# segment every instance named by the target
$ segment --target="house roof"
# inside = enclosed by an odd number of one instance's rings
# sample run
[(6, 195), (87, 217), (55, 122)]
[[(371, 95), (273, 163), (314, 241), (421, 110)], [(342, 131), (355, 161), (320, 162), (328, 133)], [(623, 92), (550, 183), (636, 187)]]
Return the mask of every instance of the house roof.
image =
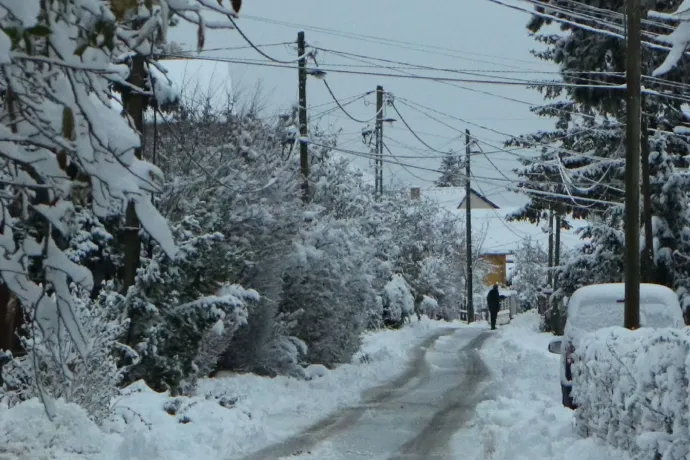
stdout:
[[(489, 205), (495, 209), (499, 209), (500, 207), (487, 198), (486, 196), (480, 193), (473, 188), (470, 188), (470, 192), (474, 194), (484, 201)], [(462, 202), (464, 201), (464, 197), (463, 200), (458, 204), (458, 208), (462, 207)]]
[[(465, 187), (436, 187), (422, 188), (420, 187), (422, 197), (429, 198), (441, 203), (444, 208), (449, 208), (454, 202), (456, 208), (461, 205), (465, 198)], [(483, 200), (489, 205), (497, 209), (501, 208), (501, 202), (499, 202), (493, 197), (490, 199), (485, 195), (473, 187), (470, 187), (471, 192)], [(496, 198), (501, 198), (497, 194)]]
[[(483, 239), (481, 249), (482, 254), (512, 254), (527, 237), (538, 243), (545, 249), (548, 245), (548, 234), (545, 223), (537, 225), (524, 221), (508, 221), (506, 217), (521, 208), (514, 205), (496, 209), (471, 209), (473, 235), (482, 235)], [(455, 187), (435, 187), (421, 190), (421, 198), (436, 201), (443, 209), (464, 219), (465, 213), (464, 208), (457, 209), (465, 196), (465, 188)], [(573, 229), (567, 230), (561, 230), (561, 243), (564, 248), (575, 249), (583, 243), (576, 230), (586, 225), (586, 221), (577, 219), (568, 219)], [(482, 194), (477, 193), (480, 197), (484, 198)], [(488, 200), (491, 204), (496, 205)]]
[[(476, 209), (471, 211), (472, 223), (472, 229), (477, 238), (482, 237), (481, 254), (513, 254), (524, 240), (529, 237), (533, 241), (538, 243), (545, 249), (548, 245), (548, 228), (545, 223), (538, 225), (523, 221), (508, 221), (507, 216), (520, 208), (507, 209)], [(584, 226), (587, 222), (579, 220), (575, 221), (571, 220), (572, 230), (561, 230), (561, 244), (564, 248), (573, 249), (579, 247), (583, 242), (575, 232), (576, 229)], [(463, 210), (455, 210), (455, 212), (464, 214)]]

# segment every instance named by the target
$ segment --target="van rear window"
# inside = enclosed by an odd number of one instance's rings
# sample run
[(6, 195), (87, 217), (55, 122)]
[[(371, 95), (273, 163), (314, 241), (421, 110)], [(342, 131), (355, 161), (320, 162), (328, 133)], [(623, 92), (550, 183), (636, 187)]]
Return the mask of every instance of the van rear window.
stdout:
[[(616, 326), (623, 326), (624, 320), (624, 303), (620, 302), (597, 302), (599, 303), (580, 304), (577, 310), (577, 316), (567, 319), (576, 328), (588, 331), (593, 331), (602, 328)], [(642, 327), (651, 327), (655, 328), (672, 327), (677, 327), (676, 320), (677, 312), (669, 312), (669, 306), (659, 303), (644, 303), (640, 305), (640, 323)]]

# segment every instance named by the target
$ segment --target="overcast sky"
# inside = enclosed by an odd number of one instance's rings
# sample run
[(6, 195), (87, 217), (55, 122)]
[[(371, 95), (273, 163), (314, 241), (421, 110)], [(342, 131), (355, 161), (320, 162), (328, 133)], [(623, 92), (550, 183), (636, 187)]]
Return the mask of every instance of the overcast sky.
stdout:
[[(390, 70), (322, 51), (316, 55), (320, 65), (327, 68), (392, 74), (400, 72), (465, 79), (536, 78), (551, 79), (555, 75), (533, 73), (555, 71), (555, 67), (531, 57), (530, 50), (537, 46), (526, 30), (527, 15), (483, 0), (439, 1), (432, 2), (403, 0), (245, 0), (238, 24), (251, 40), (260, 45), (295, 41), (298, 30), (305, 30), (307, 44), (327, 49), (431, 67), (483, 72), (480, 76), (418, 69)], [(464, 130), (469, 128), (498, 169), (482, 156), (473, 156), (472, 169), (478, 180), (472, 185), (503, 207), (521, 204), (525, 199), (505, 192), (506, 178), (515, 178), (511, 170), (518, 165), (515, 155), (495, 152), (506, 138), (498, 133), (519, 134), (553, 127), (553, 121), (539, 119), (529, 112), (529, 105), (511, 99), (537, 104), (541, 102), (539, 94), (524, 87), (469, 83), (442, 83), (435, 81), (330, 72), (326, 78), (338, 98), (342, 100), (370, 91), (381, 85), (397, 99), (397, 106), (403, 116), (424, 141), (439, 150), (464, 152)], [(250, 88), (260, 80), (269, 98), (266, 116), (273, 115), (295, 103), (297, 96), (297, 72), (293, 69), (195, 61), (181, 63), (165, 62), (174, 81), (198, 78), (219, 88), (232, 86)], [(430, 151), (410, 134), (400, 120), (384, 127), (385, 142), (394, 154), (402, 156), (426, 156), (422, 158), (399, 158), (404, 163), (430, 169), (439, 168), (438, 153)], [(263, 60), (253, 49), (227, 49), (247, 44), (236, 31), (208, 31), (203, 57)], [(342, 130), (338, 145), (345, 149), (369, 152), (361, 140), (362, 124), (351, 121), (340, 111), (320, 118), (319, 125)], [(384, 168), (385, 186), (431, 186), (438, 173), (386, 164)], [(322, 81), (310, 77), (307, 94), (311, 117), (335, 106)], [(191, 49), (196, 48), (196, 29), (187, 23), (171, 30), (169, 39)], [(373, 94), (346, 107), (357, 119), (371, 119), (375, 113), (375, 98)], [(289, 60), (297, 57), (293, 44), (261, 48), (276, 59)], [(449, 126), (445, 126), (403, 104), (407, 100), (448, 115), (427, 111)], [(355, 159), (355, 164), (370, 171), (374, 169), (367, 159)], [(363, 35), (407, 43), (391, 44)], [(385, 115), (399, 118), (390, 107)], [(400, 64), (378, 63), (395, 67)]]

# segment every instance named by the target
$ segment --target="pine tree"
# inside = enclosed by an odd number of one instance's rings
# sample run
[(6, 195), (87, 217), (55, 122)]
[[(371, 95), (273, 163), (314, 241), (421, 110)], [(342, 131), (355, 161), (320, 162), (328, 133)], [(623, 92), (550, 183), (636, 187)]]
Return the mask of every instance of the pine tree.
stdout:
[(459, 187), (464, 185), (464, 177), (462, 169), (462, 161), (459, 155), (450, 150), (442, 160), (440, 168), (442, 173), (438, 180), (434, 183), (437, 187)]
[[(569, 291), (586, 282), (618, 281), (619, 275), (607, 261), (622, 260), (623, 245), (615, 235), (619, 235), (622, 212), (615, 204), (623, 202), (625, 158), (625, 127), (619, 122), (625, 117), (625, 91), (605, 87), (625, 84), (625, 43), (622, 39), (566, 24), (560, 26), (568, 34), (538, 34), (539, 30), (550, 21), (536, 15), (528, 26), (538, 42), (546, 46), (546, 50), (534, 52), (537, 57), (558, 64), (563, 81), (578, 87), (536, 86), (548, 103), (532, 109), (537, 115), (556, 118), (554, 131), (521, 136), (509, 141), (507, 145), (542, 145), (541, 157), (523, 160), (523, 167), (516, 171), (522, 180), (520, 187), (532, 197), (530, 203), (512, 218), (536, 221), (543, 218), (550, 209), (594, 220), (585, 234), (595, 239), (582, 250), (581, 256), (566, 268), (563, 291)], [(650, 138), (650, 164), (652, 188), (652, 210), (656, 242), (654, 280), (675, 289), (685, 306), (690, 304), (687, 294), (690, 265), (682, 255), (687, 251), (686, 235), (690, 225), (687, 211), (690, 200), (687, 190), (687, 178), (677, 168), (686, 164), (687, 138), (669, 133), (684, 121), (679, 100), (668, 97), (646, 95), (643, 109), (653, 134)], [(550, 0), (551, 14), (595, 28), (602, 28), (591, 7), (621, 12), (619, 19), (606, 18), (624, 25), (625, 2), (621, 0), (585, 0), (577, 3), (566, 0)], [(665, 60), (667, 52), (643, 48), (643, 74), (648, 74)], [(672, 96), (683, 93), (682, 86), (645, 78), (644, 87)], [(680, 65), (670, 70), (664, 78), (673, 82), (686, 84), (690, 81), (689, 64), (684, 60)], [(678, 2), (642, 0), (645, 14), (650, 8), (669, 12)], [(645, 28), (654, 33), (667, 33), (666, 29), (646, 24)], [(557, 8), (577, 11), (574, 17)], [(568, 101), (548, 102), (566, 96)], [(595, 274), (576, 267), (584, 265)], [(544, 13), (544, 9), (537, 6), (537, 12)]]

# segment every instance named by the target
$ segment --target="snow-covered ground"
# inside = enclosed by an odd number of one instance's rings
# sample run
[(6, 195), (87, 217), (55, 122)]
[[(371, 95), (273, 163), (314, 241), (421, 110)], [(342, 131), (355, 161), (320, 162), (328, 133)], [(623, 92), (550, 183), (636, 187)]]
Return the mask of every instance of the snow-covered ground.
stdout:
[[(142, 384), (134, 384), (126, 389), (117, 404), (116, 415), (98, 428), (75, 405), (59, 404), (59, 417), (54, 424), (48, 421), (39, 401), (30, 401), (11, 409), (0, 407), (0, 460), (54, 459), (59, 460), (161, 460), (234, 459), (290, 438), (333, 411), (358, 404), (363, 391), (399, 376), (410, 361), (410, 351), (442, 327), (467, 328), (461, 323), (442, 323), (424, 319), (398, 331), (384, 331), (368, 334), (361, 351), (353, 361), (310, 381), (287, 378), (264, 378), (252, 375), (235, 375), (201, 381), (197, 397), (175, 398), (155, 393)], [(597, 460), (613, 458), (628, 460), (628, 456), (594, 439), (580, 439), (575, 432), (573, 412), (560, 406), (559, 358), (546, 350), (552, 335), (538, 332), (539, 317), (534, 312), (517, 316), (512, 323), (495, 331), (480, 352), (493, 374), (492, 384), (485, 391), (486, 400), (478, 404), (472, 421), (460, 428), (451, 441), (452, 457), (470, 460)], [(483, 321), (472, 327), (487, 328)]]
[(456, 433), (452, 441), (455, 457), (470, 460), (578, 460), (628, 459), (627, 454), (615, 450), (594, 439), (580, 439), (575, 432), (573, 412), (562, 406), (559, 382), (559, 357), (548, 352), (547, 346), (554, 336), (538, 332), (539, 316), (535, 313), (526, 313), (517, 317), (508, 325), (499, 329), (496, 339), (487, 343), (480, 353), (494, 374), (494, 381), (487, 400), (478, 405), (474, 419), (467, 428)]
[[(159, 394), (138, 383), (127, 388), (116, 404), (115, 415), (100, 428), (91, 422), (77, 406), (59, 403), (59, 418), (53, 423), (48, 421), (41, 405), (36, 399), (10, 409), (0, 406), (0, 460), (58, 459), (63, 460), (191, 460), (236, 458), (292, 436), (336, 409), (354, 404), (360, 399), (362, 391), (394, 378), (404, 370), (409, 360), (409, 352), (438, 329), (450, 327), (468, 327), (460, 323), (445, 323), (424, 319), (398, 331), (382, 331), (366, 335), (361, 351), (350, 364), (342, 366), (310, 381), (279, 377), (272, 379), (249, 375), (238, 375), (204, 380), (199, 384), (198, 397), (171, 398), (165, 394)], [(476, 327), (486, 327), (486, 323), (477, 323)]]

